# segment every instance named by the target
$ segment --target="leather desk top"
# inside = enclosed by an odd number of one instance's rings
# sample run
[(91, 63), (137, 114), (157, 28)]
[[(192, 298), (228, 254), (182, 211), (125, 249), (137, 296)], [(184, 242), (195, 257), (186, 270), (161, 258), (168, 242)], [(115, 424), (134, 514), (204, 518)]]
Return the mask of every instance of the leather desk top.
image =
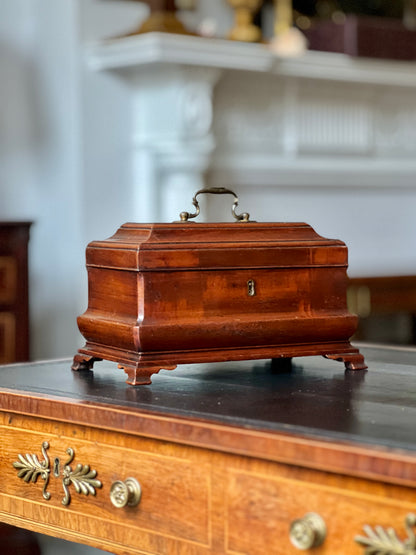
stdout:
[[(0, 407), (28, 414), (43, 415), (67, 421), (76, 421), (89, 408), (88, 424), (120, 430), (138, 431), (138, 415), (171, 417), (245, 429), (313, 437), (318, 439), (416, 451), (416, 349), (378, 347), (361, 345), (369, 367), (368, 371), (343, 371), (339, 363), (318, 357), (295, 358), (293, 372), (284, 374), (271, 373), (269, 361), (248, 361), (179, 366), (175, 372), (161, 371), (151, 386), (126, 386), (123, 372), (113, 363), (104, 361), (99, 363), (94, 371), (75, 373), (70, 370), (70, 360), (63, 360), (4, 366), (0, 368)], [(42, 401), (51, 401), (54, 408), (49, 410)], [(101, 409), (94, 414), (93, 408)], [(130, 420), (126, 424), (126, 413)]]

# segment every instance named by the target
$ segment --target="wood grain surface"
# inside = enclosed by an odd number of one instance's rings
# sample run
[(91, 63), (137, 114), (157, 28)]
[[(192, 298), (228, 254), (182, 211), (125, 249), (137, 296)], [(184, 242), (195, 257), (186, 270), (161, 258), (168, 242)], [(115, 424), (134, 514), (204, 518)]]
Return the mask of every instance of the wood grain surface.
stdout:
[[(5, 522), (110, 550), (115, 553), (196, 553), (243, 553), (264, 554), (267, 548), (280, 555), (298, 553), (289, 541), (289, 524), (309, 511), (318, 512), (324, 519), (329, 530), (327, 541), (315, 553), (361, 553), (353, 539), (367, 522), (402, 529), (404, 516), (414, 508), (415, 500), (414, 490), (378, 481), (368, 481), (347, 476), (265, 461), (247, 456), (231, 455), (213, 450), (179, 445), (171, 442), (129, 436), (125, 434), (93, 430), (85, 426), (64, 425), (31, 417), (20, 417), (4, 413), (0, 428), (3, 440), (0, 452), (2, 479), (0, 486), (0, 517)], [(47, 502), (42, 496), (43, 482), (27, 483), (17, 477), (17, 472), (12, 465), (20, 453), (36, 454), (42, 461), (40, 446), (47, 439), (51, 460), (58, 456), (64, 462), (68, 446), (75, 450), (74, 464), (89, 464), (103, 484), (94, 496), (79, 495), (72, 487), (69, 507), (62, 506), (63, 491), (61, 479), (51, 477), (48, 488), (52, 498)], [(133, 476), (142, 486), (142, 499), (138, 507), (117, 509), (110, 503), (109, 492), (112, 482)]]
[[(369, 361), (369, 371), (358, 381), (356, 373), (339, 374), (334, 361), (307, 357), (288, 374), (274, 374), (269, 363), (234, 363), (181, 367), (174, 376), (160, 373), (151, 388), (126, 388), (121, 372), (115, 375), (110, 363), (103, 363), (100, 372), (71, 373), (70, 360), (1, 367), (0, 372), (0, 520), (6, 523), (105, 549), (116, 554), (264, 554), (293, 555), (299, 552), (289, 540), (290, 523), (311, 511), (320, 514), (327, 526), (327, 539), (312, 553), (358, 555), (364, 551), (353, 539), (363, 532), (363, 525), (394, 527), (399, 537), (405, 539), (404, 520), (406, 514), (416, 511), (416, 437), (414, 429), (416, 410), (415, 386), (416, 350), (362, 348)], [(86, 496), (70, 485), (70, 505), (64, 506), (63, 470), (69, 447), (75, 450), (71, 468), (79, 464), (95, 469), (103, 487)], [(47, 440), (50, 470), (58, 457), (61, 471), (56, 477), (51, 470), (46, 501), (42, 495), (43, 479), (28, 483), (18, 477), (14, 462), (28, 454), (44, 461), (41, 446)], [(112, 482), (134, 476), (142, 485), (142, 498), (139, 506), (116, 509), (109, 500)]]

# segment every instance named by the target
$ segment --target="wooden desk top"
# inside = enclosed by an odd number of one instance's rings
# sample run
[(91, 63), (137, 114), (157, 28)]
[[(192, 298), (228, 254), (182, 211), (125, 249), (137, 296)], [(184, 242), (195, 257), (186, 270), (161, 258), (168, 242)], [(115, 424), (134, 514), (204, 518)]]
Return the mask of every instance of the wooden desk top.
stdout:
[[(402, 553), (416, 549), (416, 539), (411, 533), (415, 520), (416, 462), (416, 350), (361, 347), (370, 370), (345, 373), (340, 363), (317, 357), (296, 359), (292, 374), (272, 373), (269, 361), (183, 366), (171, 373), (162, 371), (154, 377), (152, 386), (126, 386), (124, 372), (111, 363), (97, 362), (93, 372), (71, 372), (71, 360), (66, 360), (0, 367), (0, 521), (13, 525), (98, 547), (120, 555), (158, 554), (205, 555), (237, 553), (291, 555), (298, 553), (297, 543), (306, 541), (316, 555), (359, 555), (382, 544), (385, 553)], [(395, 530), (394, 550), (390, 549), (391, 530)], [(131, 506), (125, 504), (133, 493), (135, 501)]]
[(132, 387), (125, 384), (123, 371), (111, 362), (98, 362), (92, 372), (71, 372), (69, 360), (6, 366), (0, 369), (0, 406), (2, 410), (143, 436), (320, 469), (415, 486), (416, 477), (416, 349), (361, 346), (369, 371), (344, 372), (338, 363), (318, 357), (296, 358), (292, 373), (278, 374), (271, 372), (269, 361), (234, 362), (183, 366), (171, 373), (163, 371), (155, 377), (151, 386)]

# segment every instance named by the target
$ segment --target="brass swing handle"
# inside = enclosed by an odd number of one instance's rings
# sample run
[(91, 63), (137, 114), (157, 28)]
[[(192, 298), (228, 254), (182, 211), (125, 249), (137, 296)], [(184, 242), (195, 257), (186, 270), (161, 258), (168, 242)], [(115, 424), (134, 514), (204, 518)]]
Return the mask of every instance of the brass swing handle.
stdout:
[(196, 218), (200, 213), (200, 208), (199, 204), (197, 200), (197, 196), (201, 194), (231, 194), (234, 198), (234, 202), (231, 210), (232, 214), (236, 221), (241, 222), (249, 222), (249, 214), (245, 212), (241, 214), (236, 214), (236, 209), (238, 205), (238, 198), (236, 194), (232, 191), (226, 188), (222, 187), (212, 187), (210, 188), (205, 188), (197, 191), (192, 200), (192, 204), (193, 204), (196, 210), (193, 214), (185, 211), (180, 213), (180, 221), (185, 222), (192, 218)]

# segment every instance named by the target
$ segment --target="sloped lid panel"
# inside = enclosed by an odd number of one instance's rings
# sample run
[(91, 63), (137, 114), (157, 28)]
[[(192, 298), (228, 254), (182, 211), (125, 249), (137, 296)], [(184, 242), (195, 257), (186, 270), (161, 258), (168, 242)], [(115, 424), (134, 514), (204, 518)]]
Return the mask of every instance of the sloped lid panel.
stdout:
[(309, 225), (302, 223), (251, 223), (212, 224), (192, 223), (162, 224), (124, 224), (115, 235), (104, 241), (95, 241), (87, 247), (87, 265), (143, 271), (157, 270), (194, 269), (263, 268), (325, 266), (347, 266), (347, 248), (341, 241), (322, 238)]

